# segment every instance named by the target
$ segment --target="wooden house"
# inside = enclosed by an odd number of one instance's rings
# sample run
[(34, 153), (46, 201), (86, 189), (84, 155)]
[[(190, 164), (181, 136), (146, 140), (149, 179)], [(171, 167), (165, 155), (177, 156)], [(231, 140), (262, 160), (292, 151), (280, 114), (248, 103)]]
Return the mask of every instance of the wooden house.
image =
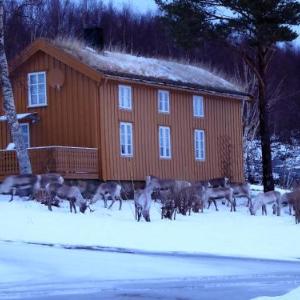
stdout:
[[(173, 178), (191, 180), (199, 180), (227, 176), (234, 181), (243, 181), (242, 124), (242, 103), (249, 98), (240, 88), (203, 68), (165, 60), (141, 57), (118, 52), (104, 51), (97, 51), (81, 43), (64, 40), (56, 41), (38, 39), (22, 52), (10, 65), (10, 72), (18, 116), (29, 151), (34, 172), (58, 172), (69, 178), (132, 181), (144, 180), (145, 176), (150, 174), (165, 178)], [(10, 140), (6, 119), (2, 110), (0, 121), (0, 177), (18, 173), (18, 167), (14, 150), (7, 150)]]

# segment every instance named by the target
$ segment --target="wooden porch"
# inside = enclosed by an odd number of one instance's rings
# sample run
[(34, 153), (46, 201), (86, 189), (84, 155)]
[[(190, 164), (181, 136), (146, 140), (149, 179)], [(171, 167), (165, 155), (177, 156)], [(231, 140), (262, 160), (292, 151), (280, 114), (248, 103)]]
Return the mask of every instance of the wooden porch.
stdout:
[[(49, 146), (45, 147), (28, 148), (31, 161), (33, 173), (38, 174), (53, 172), (61, 174), (65, 179), (99, 179), (99, 171), (98, 148), (86, 148), (62, 146)], [(19, 173), (18, 163), (15, 150), (0, 150), (0, 180), (9, 175), (14, 175)]]

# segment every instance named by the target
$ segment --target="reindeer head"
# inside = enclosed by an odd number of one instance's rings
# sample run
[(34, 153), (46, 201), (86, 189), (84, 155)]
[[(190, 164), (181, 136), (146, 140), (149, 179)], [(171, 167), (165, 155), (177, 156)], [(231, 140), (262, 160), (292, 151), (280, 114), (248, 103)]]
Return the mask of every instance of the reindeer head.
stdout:
[(80, 206), (80, 212), (84, 214), (88, 206), (87, 203), (82, 203)]

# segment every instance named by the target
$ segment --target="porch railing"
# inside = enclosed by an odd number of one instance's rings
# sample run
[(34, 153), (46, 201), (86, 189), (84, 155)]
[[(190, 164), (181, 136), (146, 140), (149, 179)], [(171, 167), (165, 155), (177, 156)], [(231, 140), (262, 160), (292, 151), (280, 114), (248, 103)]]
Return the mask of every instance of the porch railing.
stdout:
[[(99, 179), (99, 170), (98, 149), (94, 148), (71, 147), (65, 146), (49, 146), (47, 147), (41, 147), (29, 148), (29, 154), (32, 166), (33, 173), (39, 174), (49, 172), (54, 172), (59, 173), (68, 179)], [(13, 150), (0, 150), (0, 180), (8, 175), (19, 174), (18, 162), (16, 158), (16, 152)]]

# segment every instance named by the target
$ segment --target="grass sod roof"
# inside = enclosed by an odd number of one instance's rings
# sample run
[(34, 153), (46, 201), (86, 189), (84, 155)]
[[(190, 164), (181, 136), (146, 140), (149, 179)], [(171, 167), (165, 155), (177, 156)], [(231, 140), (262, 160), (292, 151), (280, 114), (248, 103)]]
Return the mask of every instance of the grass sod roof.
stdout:
[(60, 38), (50, 41), (57, 47), (70, 54), (83, 63), (96, 70), (108, 76), (159, 84), (169, 85), (173, 86), (198, 90), (210, 91), (218, 93), (234, 95), (242, 97), (250, 97), (244, 91), (242, 86), (227, 79), (213, 71), (201, 66), (192, 65), (170, 60), (155, 58), (150, 58), (129, 54), (122, 51), (110, 50), (98, 51), (87, 46), (82, 42), (78, 40), (69, 38)]

